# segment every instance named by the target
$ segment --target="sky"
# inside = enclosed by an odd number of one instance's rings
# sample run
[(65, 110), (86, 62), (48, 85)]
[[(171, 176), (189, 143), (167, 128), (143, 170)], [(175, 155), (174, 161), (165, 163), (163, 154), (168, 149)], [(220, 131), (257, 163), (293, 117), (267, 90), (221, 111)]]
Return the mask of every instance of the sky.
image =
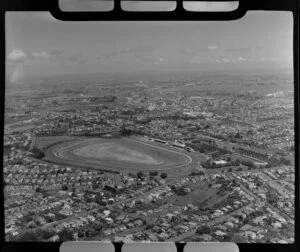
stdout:
[(8, 79), (12, 82), (18, 82), (29, 76), (46, 76), (70, 74), (104, 73), (154, 71), (160, 72), (169, 71), (218, 71), (222, 70), (235, 71), (251, 69), (280, 69), (291, 68), (293, 55), (292, 46), (292, 39), (293, 21), (291, 12), (270, 12), (257, 11), (248, 13), (242, 19), (231, 21), (200, 21), (162, 22), (156, 21), (132, 22), (114, 22), (110, 21), (98, 22), (68, 22), (55, 20), (49, 12), (6, 12), (6, 72)]

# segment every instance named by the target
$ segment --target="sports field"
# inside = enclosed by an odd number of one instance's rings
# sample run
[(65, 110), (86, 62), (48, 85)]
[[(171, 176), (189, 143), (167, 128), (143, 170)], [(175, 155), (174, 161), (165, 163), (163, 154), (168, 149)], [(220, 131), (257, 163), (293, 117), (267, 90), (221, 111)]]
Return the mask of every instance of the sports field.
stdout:
[(121, 172), (125, 170), (138, 170), (145, 171), (156, 170), (160, 171), (165, 170), (184, 170), (187, 172), (196, 165), (196, 157), (187, 152), (165, 144), (156, 143), (139, 138), (135, 138), (121, 138), (117, 139), (111, 138), (84, 138), (76, 139), (55, 145), (47, 149), (45, 153), (46, 155), (45, 160), (51, 162), (73, 166), (79, 166), (82, 168), (90, 168), (111, 171), (116, 171)]
[(85, 146), (81, 148), (74, 150), (73, 153), (78, 156), (85, 158), (95, 158), (103, 160), (114, 160), (120, 162), (127, 162), (144, 164), (155, 165), (163, 164), (164, 160), (158, 156), (154, 157), (145, 153), (134, 148), (130, 148), (119, 143), (113, 142), (106, 142), (102, 143), (97, 143)]

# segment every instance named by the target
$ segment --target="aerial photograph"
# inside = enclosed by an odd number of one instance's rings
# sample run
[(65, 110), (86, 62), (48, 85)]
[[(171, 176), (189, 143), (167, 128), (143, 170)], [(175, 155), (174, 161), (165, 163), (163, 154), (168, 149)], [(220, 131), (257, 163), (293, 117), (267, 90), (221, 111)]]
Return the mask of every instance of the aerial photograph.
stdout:
[(262, 11), (250, 11), (241, 19), (229, 21), (59, 21), (46, 12), (7, 12), (5, 18), (6, 61), (5, 66), (5, 101), (3, 155), (3, 170), (5, 233), (5, 241), (55, 242), (66, 241), (160, 242), (224, 242), (247, 243), (294, 243), (295, 229), (295, 167), (293, 41), (293, 18), (290, 12)]

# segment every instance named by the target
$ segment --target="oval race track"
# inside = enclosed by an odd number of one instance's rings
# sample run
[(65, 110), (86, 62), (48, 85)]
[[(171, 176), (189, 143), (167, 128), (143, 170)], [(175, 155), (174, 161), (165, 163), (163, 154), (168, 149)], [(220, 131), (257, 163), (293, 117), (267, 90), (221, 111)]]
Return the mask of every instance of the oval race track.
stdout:
[[(158, 170), (158, 171), (176, 169), (189, 168), (196, 163), (196, 158), (183, 150), (163, 144), (148, 141), (135, 138), (109, 139), (96, 138), (86, 138), (60, 144), (51, 147), (45, 151), (46, 156), (45, 160), (55, 163), (73, 166), (78, 166), (82, 168), (90, 168), (94, 169), (115, 171), (122, 172), (122, 170), (137, 170), (141, 171)], [(151, 159), (160, 161), (152, 164), (143, 161), (135, 162), (134, 157), (132, 161), (129, 154), (129, 160), (122, 161), (109, 157), (100, 158), (96, 156), (90, 156), (78, 155), (79, 150), (83, 150), (88, 147), (91, 148), (94, 146), (103, 146), (107, 144), (112, 145), (112, 147), (108, 150), (111, 151), (113, 157), (118, 155), (114, 153), (114, 146), (125, 148), (126, 152), (123, 156), (131, 151), (135, 153), (142, 154)]]

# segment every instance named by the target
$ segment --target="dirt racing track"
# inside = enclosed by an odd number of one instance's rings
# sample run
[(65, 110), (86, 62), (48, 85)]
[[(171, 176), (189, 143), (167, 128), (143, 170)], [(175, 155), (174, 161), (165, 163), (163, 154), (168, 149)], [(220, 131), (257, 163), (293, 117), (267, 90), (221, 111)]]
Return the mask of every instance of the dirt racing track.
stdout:
[(58, 144), (47, 149), (45, 153), (46, 155), (45, 160), (53, 163), (62, 164), (73, 166), (78, 166), (82, 168), (89, 168), (110, 171), (122, 172), (122, 170), (138, 170), (143, 171), (156, 170), (160, 171), (175, 170), (186, 170), (196, 165), (196, 158), (187, 152), (165, 144), (162, 144), (136, 138), (109, 139), (101, 138), (84, 138)]

